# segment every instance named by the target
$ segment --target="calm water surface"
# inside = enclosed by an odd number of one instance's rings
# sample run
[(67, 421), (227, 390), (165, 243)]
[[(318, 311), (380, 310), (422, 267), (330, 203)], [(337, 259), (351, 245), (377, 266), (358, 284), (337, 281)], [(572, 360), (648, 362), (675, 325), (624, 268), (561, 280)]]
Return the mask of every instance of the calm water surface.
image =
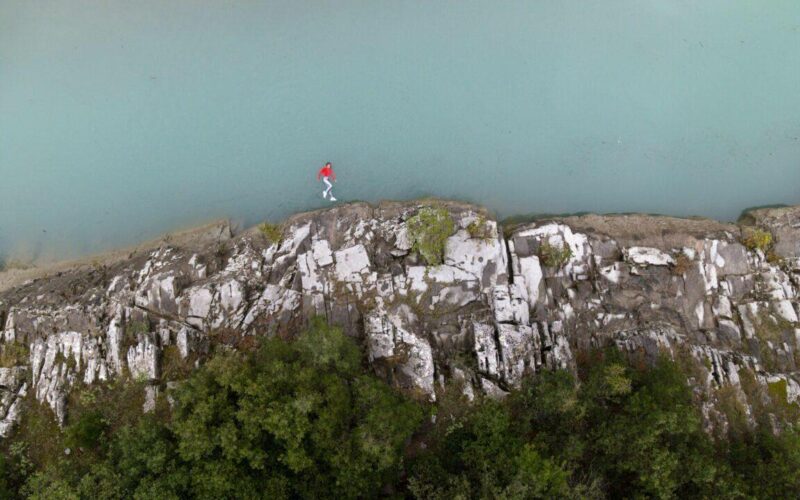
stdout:
[(483, 203), (502, 216), (529, 212), (640, 211), (734, 219), (745, 206), (800, 202), (800, 3), (795, 0), (347, 1), (59, 1), (1, 0), (0, 5), (0, 254), (69, 257), (135, 242), (162, 232), (224, 215), (250, 223), (324, 205), (314, 173), (325, 160), (333, 161), (339, 180), (334, 191), (341, 201), (438, 195)]

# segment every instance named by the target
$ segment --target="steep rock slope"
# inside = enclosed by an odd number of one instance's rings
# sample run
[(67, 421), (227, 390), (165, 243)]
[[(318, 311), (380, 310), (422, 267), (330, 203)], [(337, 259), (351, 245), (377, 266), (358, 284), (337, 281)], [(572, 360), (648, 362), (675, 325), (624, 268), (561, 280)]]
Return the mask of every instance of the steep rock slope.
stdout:
[[(665, 353), (695, 361), (694, 380), (710, 426), (725, 424), (716, 389), (725, 388), (747, 409), (758, 395), (741, 389), (743, 375), (763, 387), (778, 386), (790, 403), (800, 398), (797, 349), (800, 336), (797, 289), (800, 284), (800, 208), (753, 210), (744, 221), (769, 231), (776, 239), (768, 257), (764, 248), (746, 248), (741, 242), (750, 228), (711, 221), (637, 215), (563, 217), (520, 225), (505, 235), (479, 207), (441, 201), (454, 219), (456, 231), (447, 239), (443, 265), (427, 266), (413, 250), (406, 223), (424, 203), (353, 204), (294, 216), (284, 223), (282, 240), (272, 243), (255, 229), (234, 236), (226, 226), (193, 241), (172, 245), (168, 239), (159, 247), (108, 266), (71, 270), (30, 282), (0, 294), (3, 347), (7, 366), (0, 370), (0, 434), (7, 435), (19, 414), (22, 398), (30, 391), (64, 421), (70, 389), (126, 375), (147, 381), (147, 408), (171, 382), (163, 367), (168, 349), (187, 359), (201, 359), (213, 341), (234, 345), (260, 335), (290, 335), (314, 315), (321, 315), (363, 341), (373, 368), (393, 383), (425, 399), (436, 400), (438, 390), (452, 381), (471, 398), (478, 392), (500, 397), (526, 375), (544, 369), (575, 368), (575, 357), (589, 349), (614, 343), (624, 350), (650, 357)], [(568, 248), (557, 263), (547, 253)], [(469, 225), (483, 224), (477, 238)]]

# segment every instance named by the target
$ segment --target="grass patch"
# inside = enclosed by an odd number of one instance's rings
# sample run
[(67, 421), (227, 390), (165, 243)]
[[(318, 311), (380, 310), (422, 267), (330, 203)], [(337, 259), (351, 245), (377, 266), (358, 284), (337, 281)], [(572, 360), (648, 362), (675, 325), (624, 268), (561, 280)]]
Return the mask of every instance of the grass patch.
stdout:
[(0, 348), (0, 367), (10, 368), (15, 366), (27, 364), (29, 357), (29, 352), (28, 347), (23, 344), (15, 342), (11, 342), (5, 343)]
[(794, 329), (793, 323), (782, 317), (771, 316), (768, 312), (761, 310), (758, 316), (754, 327), (756, 335), (760, 340), (764, 341), (781, 342), (783, 333)]
[(429, 265), (440, 265), (443, 261), (446, 241), (455, 231), (455, 224), (449, 212), (444, 207), (423, 207), (418, 213), (407, 221), (408, 232), (412, 243), (412, 249), (420, 254)]
[(77, 363), (74, 356), (71, 354), (66, 356), (62, 351), (58, 351), (55, 356), (54, 361), (56, 365), (65, 364), (68, 368), (73, 370), (77, 368)]
[(779, 369), (776, 357), (773, 350), (766, 341), (759, 341), (758, 356), (762, 364), (764, 369), (769, 372), (774, 372)]
[(800, 405), (788, 402), (788, 395), (787, 382), (783, 380), (767, 383), (765, 387), (756, 380), (754, 375), (748, 370), (740, 370), (739, 373), (742, 389), (753, 409), (753, 413), (756, 420), (767, 418), (771, 414), (777, 417), (780, 422), (797, 422), (800, 417)]
[(800, 406), (796, 403), (790, 403), (788, 397), (787, 380), (781, 379), (777, 381), (767, 383), (767, 390), (771, 403), (769, 410), (777, 415), (782, 421), (791, 422), (796, 422), (800, 416)]
[(760, 229), (755, 228), (745, 230), (741, 242), (749, 251), (762, 250), (760, 251), (765, 252), (771, 247), (773, 242), (773, 238), (771, 233)]
[(125, 349), (138, 343), (138, 338), (140, 334), (146, 334), (150, 332), (150, 325), (148, 321), (139, 320), (135, 320), (127, 323), (124, 331), (123, 342)]
[(492, 239), (491, 229), (484, 215), (479, 215), (479, 217), (468, 225), (467, 230), (471, 238), (478, 239), (482, 241), (488, 241)]
[(773, 250), (775, 249), (769, 249), (766, 253), (765, 257), (767, 262), (773, 265), (780, 266), (784, 263), (784, 259)]
[(125, 329), (127, 335), (131, 336), (136, 337), (140, 334), (150, 333), (150, 327), (149, 322), (145, 321), (132, 321), (127, 323)]
[(282, 240), (283, 229), (282, 225), (264, 222), (258, 226), (259, 231), (265, 238), (270, 244), (278, 243)]
[(542, 263), (545, 267), (561, 268), (572, 256), (572, 251), (568, 245), (559, 246), (557, 245), (551, 245), (549, 242), (545, 241), (541, 243), (539, 250), (539, 256)]
[(787, 384), (786, 380), (781, 379), (781, 380), (774, 382), (768, 382), (768, 392), (773, 402), (777, 404), (786, 404), (788, 401), (788, 393)]

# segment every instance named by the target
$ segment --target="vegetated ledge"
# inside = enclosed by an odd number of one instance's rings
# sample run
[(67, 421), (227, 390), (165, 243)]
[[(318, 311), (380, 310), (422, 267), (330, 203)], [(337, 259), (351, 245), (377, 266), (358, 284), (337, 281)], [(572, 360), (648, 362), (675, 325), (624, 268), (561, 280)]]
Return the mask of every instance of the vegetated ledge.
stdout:
[[(0, 434), (9, 434), (27, 392), (50, 407), (60, 422), (66, 417), (68, 393), (75, 387), (128, 376), (146, 383), (145, 410), (152, 408), (175, 381), (170, 364), (180, 360), (202, 361), (214, 342), (237, 346), (263, 335), (293, 335), (312, 317), (320, 315), (363, 343), (374, 371), (421, 399), (434, 400), (440, 388), (453, 381), (470, 397), (484, 394), (499, 398), (528, 375), (547, 369), (575, 369), (577, 356), (610, 344), (650, 360), (663, 353), (686, 363), (709, 429), (724, 429), (727, 424), (722, 407), (734, 403), (746, 409), (772, 398), (775, 409), (795, 405), (800, 397), (798, 299), (800, 281), (800, 206), (749, 211), (746, 225), (647, 215), (586, 215), (546, 218), (514, 226), (506, 231), (482, 208), (457, 202), (425, 200), (412, 202), (356, 203), (292, 216), (282, 224), (280, 236), (253, 228), (235, 235), (225, 223), (87, 265), (66, 266), (0, 292), (3, 366), (0, 370)], [(444, 243), (442, 265), (428, 265), (415, 250), (407, 225), (426, 205), (443, 209), (452, 219), (454, 231)], [(557, 259), (541, 259), (543, 246), (556, 250)]]

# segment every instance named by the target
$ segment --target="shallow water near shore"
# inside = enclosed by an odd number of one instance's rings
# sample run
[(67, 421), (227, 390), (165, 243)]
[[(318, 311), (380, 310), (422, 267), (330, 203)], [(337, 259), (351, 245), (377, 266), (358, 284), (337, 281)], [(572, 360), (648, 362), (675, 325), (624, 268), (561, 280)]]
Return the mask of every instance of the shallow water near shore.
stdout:
[(735, 219), (744, 207), (800, 201), (800, 3), (792, 1), (707, 0), (703, 2), (651, 0), (591, 0), (528, 2), (248, 2), (152, 1), (69, 2), (8, 0), (0, 8), (0, 255), (66, 258), (131, 244), (166, 231), (228, 216), (249, 224), (327, 205), (314, 175), (324, 161), (332, 161), (339, 179), (333, 190), (340, 201), (402, 199), (431, 195), (482, 203), (502, 217), (523, 213), (642, 212)]

